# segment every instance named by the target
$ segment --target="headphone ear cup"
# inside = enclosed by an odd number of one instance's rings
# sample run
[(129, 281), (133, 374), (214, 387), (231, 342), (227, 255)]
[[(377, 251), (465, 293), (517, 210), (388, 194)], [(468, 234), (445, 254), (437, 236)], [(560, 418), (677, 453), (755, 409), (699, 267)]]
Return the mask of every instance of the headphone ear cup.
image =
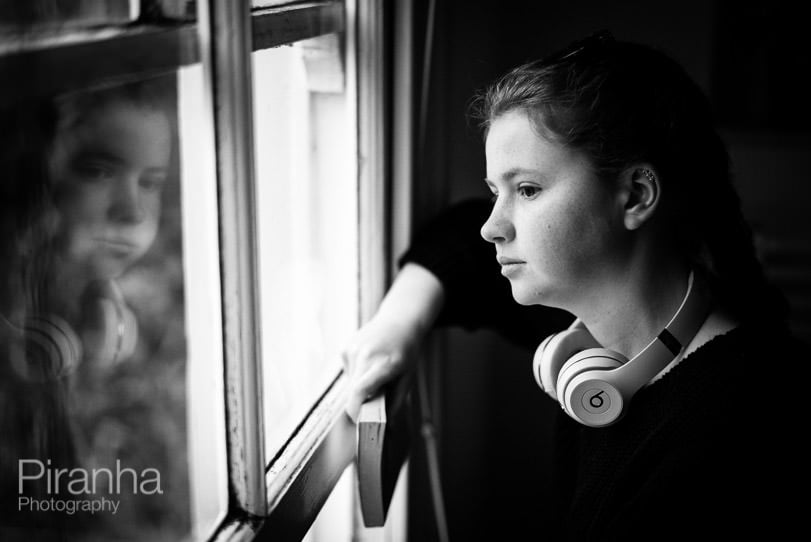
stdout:
[(614, 386), (604, 380), (603, 372), (619, 368), (629, 360), (623, 354), (604, 348), (590, 348), (580, 352), (567, 361), (561, 369), (556, 383), (559, 401), (565, 412), (580, 423), (595, 427), (607, 425), (620, 417), (625, 400)]
[(538, 386), (545, 391), (547, 390), (547, 386), (544, 385), (544, 379), (542, 373), (542, 361), (544, 353), (549, 343), (555, 336), (554, 334), (545, 338), (543, 342), (537, 348), (533, 358), (533, 376)]
[(595, 348), (600, 346), (587, 330), (583, 328), (572, 328), (547, 337), (536, 350), (533, 360), (533, 371), (536, 381), (542, 389), (554, 399), (558, 400), (558, 391), (557, 387), (558, 375), (564, 365), (574, 354), (585, 349)]
[(53, 314), (35, 315), (27, 318), (22, 329), (23, 347), (15, 349), (11, 356), (11, 363), (17, 374), (25, 380), (35, 382), (43, 382), (66, 376), (74, 372), (82, 359), (83, 351), (81, 340), (71, 326), (63, 319)]

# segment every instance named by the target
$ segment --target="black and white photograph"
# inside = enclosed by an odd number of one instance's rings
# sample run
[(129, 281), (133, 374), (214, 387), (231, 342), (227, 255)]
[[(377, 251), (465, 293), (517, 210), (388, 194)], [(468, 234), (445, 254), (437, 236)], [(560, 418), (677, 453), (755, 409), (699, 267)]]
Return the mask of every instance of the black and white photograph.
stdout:
[(0, 542), (421, 542), (707, 540), (792, 540), (802, 536), (808, 513), (811, 355), (811, 70), (805, 9), (790, 1), (410, 0), (0, 0)]

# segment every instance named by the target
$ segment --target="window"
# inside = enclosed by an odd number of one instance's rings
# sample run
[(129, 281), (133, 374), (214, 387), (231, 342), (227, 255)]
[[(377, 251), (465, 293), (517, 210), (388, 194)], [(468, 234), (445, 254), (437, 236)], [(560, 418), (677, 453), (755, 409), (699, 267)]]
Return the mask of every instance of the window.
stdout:
[(265, 441), (266, 457), (273, 458), (313, 405), (339, 373), (341, 365), (336, 353), (357, 325), (358, 303), (357, 272), (357, 175), (354, 157), (356, 125), (347, 96), (338, 34), (333, 33), (314, 39), (297, 42), (290, 46), (254, 52), (252, 56), (254, 108), (258, 247), (260, 272)]
[[(385, 277), (385, 137), (382, 131), (382, 8), (374, 1), (254, 2), (252, 11), (239, 2), (107, 2), (104, 9), (69, 0), (0, 6), (0, 78), (17, 83), (0, 88), (2, 274), (0, 304), (0, 539), (67, 533), (94, 539), (219, 540), (267, 535), (290, 540), (302, 538), (337, 481), (349, 499), (355, 432), (343, 414), (346, 385), (337, 351), (382, 294)], [(351, 526), (353, 509), (344, 507), (343, 522)]]

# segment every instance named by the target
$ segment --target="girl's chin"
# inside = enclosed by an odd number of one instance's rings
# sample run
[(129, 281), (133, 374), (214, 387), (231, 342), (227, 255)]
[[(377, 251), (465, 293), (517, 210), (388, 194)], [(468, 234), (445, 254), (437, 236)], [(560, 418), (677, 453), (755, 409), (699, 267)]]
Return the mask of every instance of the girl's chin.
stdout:
[(531, 284), (522, 283), (518, 281), (511, 281), (512, 295), (514, 299), (518, 304), (526, 306), (535, 305), (541, 305), (558, 308), (563, 308), (559, 302), (559, 296), (555, 299), (556, 296), (552, 295), (553, 291), (549, 288), (547, 284), (541, 284), (537, 283)]
[(542, 291), (537, 288), (529, 288), (524, 285), (522, 285), (511, 282), (513, 299), (519, 304), (527, 306), (534, 305), (543, 304), (543, 298)]
[(88, 268), (89, 279), (98, 280), (114, 279), (120, 277), (128, 267), (132, 265), (133, 261), (129, 258), (114, 259), (104, 258), (99, 260), (94, 261), (92, 265)]

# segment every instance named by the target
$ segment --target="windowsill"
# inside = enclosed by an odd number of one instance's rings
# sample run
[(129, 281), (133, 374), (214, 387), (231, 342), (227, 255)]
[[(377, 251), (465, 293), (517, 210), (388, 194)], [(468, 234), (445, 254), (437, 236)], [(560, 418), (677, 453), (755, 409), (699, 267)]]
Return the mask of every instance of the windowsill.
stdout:
[(270, 461), (266, 474), (268, 511), (271, 514), (290, 487), (299, 470), (306, 468), (306, 463), (310, 460), (320, 444), (324, 441), (332, 430), (351, 432), (354, 438), (354, 425), (345, 413), (349, 392), (349, 382), (345, 374), (340, 372), (299, 428), (282, 449), (278, 455)]
[(327, 391), (280, 453), (271, 463), (266, 474), (268, 517), (262, 526), (257, 540), (270, 539), (277, 541), (298, 541), (304, 536), (346, 468), (354, 461), (356, 450), (356, 426), (346, 414), (345, 409), (349, 395), (349, 380), (341, 371)]
[(219, 527), (209, 542), (228, 542), (271, 539), (275, 542), (298, 541), (304, 536), (340, 477), (354, 459), (356, 447), (356, 426), (345, 413), (349, 392), (348, 378), (340, 372), (302, 424), (276, 457), (271, 461), (266, 473), (268, 516), (264, 518), (243, 514), (238, 516), (230, 515)]

